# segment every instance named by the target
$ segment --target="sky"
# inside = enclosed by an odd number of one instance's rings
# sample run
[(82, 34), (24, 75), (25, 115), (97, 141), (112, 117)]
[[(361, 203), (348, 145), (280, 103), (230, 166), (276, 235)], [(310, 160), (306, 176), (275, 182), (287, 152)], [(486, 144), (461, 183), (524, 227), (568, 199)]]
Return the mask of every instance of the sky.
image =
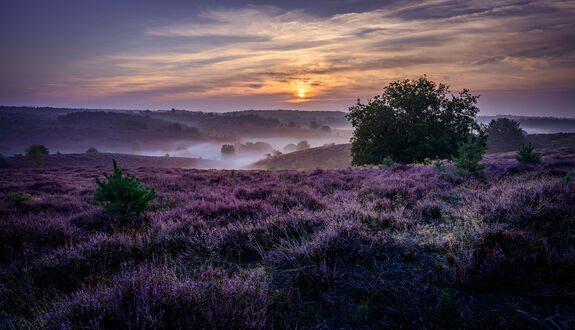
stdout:
[(479, 95), (480, 115), (512, 114), (522, 115), (575, 117), (575, 1), (530, 0), (520, 1), (459, 1), (443, 0), (421, 1), (306, 0), (278, 1), (89, 0), (0, 0), (0, 105), (13, 105), (129, 109), (181, 109), (211, 111), (227, 111), (251, 109), (346, 110), (360, 99), (364, 102), (376, 95), (391, 81), (417, 78), (425, 73), (432, 80), (448, 84), (454, 92), (466, 88)]

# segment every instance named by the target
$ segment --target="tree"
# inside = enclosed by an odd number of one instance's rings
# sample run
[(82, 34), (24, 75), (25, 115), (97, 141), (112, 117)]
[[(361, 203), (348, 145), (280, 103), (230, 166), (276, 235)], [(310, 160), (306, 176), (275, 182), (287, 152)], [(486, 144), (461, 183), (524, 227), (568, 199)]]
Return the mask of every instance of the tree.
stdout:
[(99, 151), (94, 147), (89, 147), (91, 148), (87, 149), (86, 153), (99, 153)]
[(221, 152), (222, 156), (227, 157), (229, 157), (235, 155), (235, 148), (233, 145), (229, 144), (223, 144), (221, 148)]
[(292, 152), (297, 150), (297, 146), (295, 144), (291, 143), (289, 144), (288, 144), (283, 148), (284, 152)]
[(505, 118), (499, 118), (490, 122), (486, 129), (487, 136), (487, 145), (490, 152), (499, 152), (516, 150), (524, 144), (524, 138), (523, 131), (520, 127), (520, 123), (516, 121)]
[(32, 145), (26, 149), (26, 157), (30, 162), (36, 166), (43, 166), (44, 164), (44, 156), (49, 155), (49, 151), (44, 145), (34, 144)]
[(527, 145), (523, 145), (519, 151), (517, 153), (516, 160), (519, 162), (531, 164), (537, 164), (541, 163), (541, 154), (537, 153), (534, 152), (535, 147), (530, 143)]
[(360, 101), (354, 106), (350, 107), (347, 117), (355, 128), (353, 135), (351, 152), (353, 165), (380, 164), (387, 155), (399, 162), (420, 162), (428, 158), (449, 158), (457, 153), (458, 144), (466, 140), (468, 134), (482, 131), (481, 127), (475, 122), (475, 116), (479, 110), (475, 105), (479, 96), (472, 95), (465, 89), (456, 95), (452, 94), (446, 84), (437, 84), (423, 76), (415, 80), (394, 81), (384, 88), (383, 94), (363, 105)]
[(458, 144), (458, 155), (452, 159), (455, 166), (460, 173), (466, 173), (478, 176), (483, 176), (483, 170), (487, 165), (480, 163), (486, 150), (485, 135), (483, 134), (476, 136), (469, 134), (466, 141)]
[(296, 150), (298, 151), (308, 149), (310, 148), (310, 144), (305, 140), (301, 141), (296, 145)]
[(122, 171), (118, 168), (115, 160), (113, 160), (114, 173), (110, 175), (106, 173), (103, 174), (106, 180), (102, 181), (96, 178), (96, 182), (98, 187), (94, 193), (93, 204), (103, 206), (108, 213), (118, 214), (124, 216), (128, 216), (132, 214), (138, 215), (148, 207), (149, 202), (157, 197), (154, 187), (142, 185), (138, 179), (133, 175), (128, 174), (123, 175)]
[(5, 157), (1, 154), (0, 155), (0, 168), (6, 168), (10, 167), (8, 162)]

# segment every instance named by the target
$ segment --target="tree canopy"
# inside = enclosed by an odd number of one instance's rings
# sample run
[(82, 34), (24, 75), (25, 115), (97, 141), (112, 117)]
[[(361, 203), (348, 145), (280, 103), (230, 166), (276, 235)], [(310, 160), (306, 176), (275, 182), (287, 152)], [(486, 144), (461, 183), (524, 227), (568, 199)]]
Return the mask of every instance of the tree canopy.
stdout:
[(469, 134), (480, 132), (482, 128), (475, 122), (475, 117), (479, 110), (475, 105), (479, 96), (471, 95), (467, 89), (455, 94), (451, 93), (447, 85), (429, 80), (425, 75), (415, 80), (406, 80), (392, 82), (384, 88), (382, 95), (376, 96), (366, 104), (362, 104), (359, 99), (355, 106), (350, 107), (347, 116), (355, 129), (352, 139), (352, 165), (379, 164), (388, 156), (399, 162), (418, 162), (430, 158), (449, 158), (457, 153), (459, 143), (465, 142)]
[(49, 151), (48, 148), (43, 145), (38, 144), (34, 144), (32, 145), (26, 149), (26, 156), (29, 162), (36, 166), (43, 166), (44, 164), (44, 156), (49, 155)]
[(487, 145), (490, 152), (499, 152), (515, 150), (524, 144), (524, 140), (523, 131), (520, 127), (520, 123), (516, 121), (505, 118), (499, 118), (490, 122), (486, 129), (487, 137)]

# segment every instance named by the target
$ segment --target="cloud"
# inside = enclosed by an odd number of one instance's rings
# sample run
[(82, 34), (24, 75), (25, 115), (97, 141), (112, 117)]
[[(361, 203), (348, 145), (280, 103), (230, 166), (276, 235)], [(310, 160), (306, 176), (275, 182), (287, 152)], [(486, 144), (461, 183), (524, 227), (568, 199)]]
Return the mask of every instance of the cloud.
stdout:
[[(573, 1), (487, 1), (477, 2), (436, 0), (424, 2), (399, 2), (385, 8), (364, 12), (351, 12), (324, 17), (314, 16), (300, 10), (285, 11), (274, 7), (250, 7), (206, 11), (191, 21), (147, 28), (141, 37), (140, 46), (128, 52), (93, 58), (76, 64), (82, 73), (72, 78), (67, 89), (50, 90), (42, 93), (55, 97), (98, 98), (138, 95), (151, 104), (163, 104), (212, 98), (245, 97), (273, 99), (278, 105), (303, 101), (312, 102), (319, 107), (346, 107), (358, 97), (372, 97), (390, 80), (413, 78), (425, 73), (432, 78), (450, 83), (453, 87), (486, 90), (549, 88), (568, 88), (575, 85), (575, 38), (572, 32), (572, 19), (575, 15), (575, 6)], [(165, 43), (170, 39), (176, 39), (178, 44)]]

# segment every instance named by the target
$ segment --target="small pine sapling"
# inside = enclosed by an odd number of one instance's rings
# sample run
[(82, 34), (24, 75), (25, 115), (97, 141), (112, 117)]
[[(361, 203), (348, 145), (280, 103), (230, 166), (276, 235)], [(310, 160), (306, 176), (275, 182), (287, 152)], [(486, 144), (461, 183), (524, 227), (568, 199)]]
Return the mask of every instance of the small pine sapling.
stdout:
[(467, 141), (464, 143), (459, 143), (458, 156), (453, 158), (453, 162), (457, 170), (461, 173), (466, 173), (478, 176), (484, 176), (483, 170), (487, 165), (480, 163), (486, 150), (485, 137), (481, 135), (476, 137), (472, 135), (468, 135)]
[(96, 182), (98, 187), (94, 194), (94, 204), (104, 207), (107, 212), (113, 214), (118, 214), (126, 216), (133, 214), (137, 215), (144, 211), (148, 206), (149, 202), (156, 198), (155, 189), (150, 186), (142, 185), (139, 180), (133, 175), (128, 174), (123, 175), (122, 171), (118, 168), (115, 160), (113, 159), (114, 173), (110, 175), (106, 173), (103, 174), (106, 180), (102, 181), (96, 178)]
[(433, 168), (436, 170), (444, 170), (443, 162), (440, 160), (435, 160), (437, 161), (433, 162)]
[(531, 164), (537, 164), (541, 163), (541, 155), (538, 153), (533, 152), (535, 148), (534, 148), (530, 142), (528, 145), (523, 145), (519, 151), (517, 153), (516, 160), (519, 162)]

